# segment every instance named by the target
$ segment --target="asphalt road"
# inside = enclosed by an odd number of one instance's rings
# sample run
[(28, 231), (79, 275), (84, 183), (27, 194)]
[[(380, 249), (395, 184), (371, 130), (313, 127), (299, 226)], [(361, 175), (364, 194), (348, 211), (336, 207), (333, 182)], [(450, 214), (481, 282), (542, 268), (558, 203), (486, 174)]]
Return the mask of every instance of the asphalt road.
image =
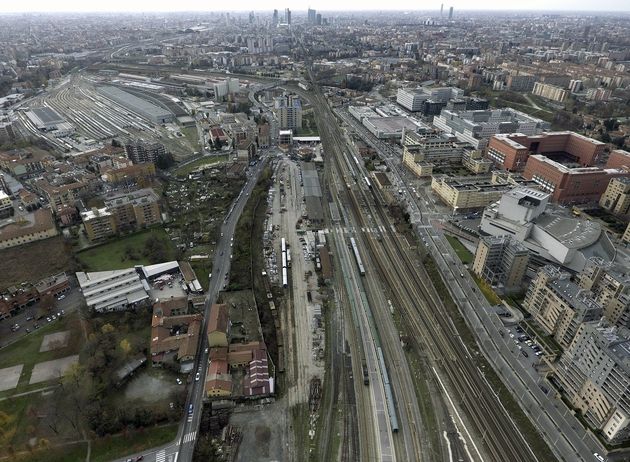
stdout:
[[(191, 462), (198, 433), (204, 396), (204, 388), (208, 359), (208, 353), (204, 353), (207, 346), (207, 323), (212, 305), (217, 299), (219, 293), (227, 283), (231, 261), (231, 243), (238, 220), (266, 162), (266, 155), (251, 169), (246, 183), (237, 199), (230, 209), (221, 229), (221, 236), (218, 241), (205, 305), (201, 341), (198, 347), (196, 366), (193, 373), (200, 372), (200, 379), (193, 382), (185, 408), (185, 414), (179, 428), (175, 442), (161, 447), (151, 449), (140, 454), (134, 454), (117, 460), (124, 462), (142, 455), (145, 462)], [(188, 410), (191, 403), (193, 407), (190, 415)]]

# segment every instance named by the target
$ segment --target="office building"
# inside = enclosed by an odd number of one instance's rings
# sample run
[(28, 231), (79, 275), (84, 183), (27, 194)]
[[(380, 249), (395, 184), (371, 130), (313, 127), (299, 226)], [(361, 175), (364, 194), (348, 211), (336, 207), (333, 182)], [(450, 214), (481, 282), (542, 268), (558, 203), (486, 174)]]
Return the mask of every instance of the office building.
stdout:
[(536, 82), (532, 90), (532, 94), (551, 100), (558, 102), (562, 102), (566, 101), (569, 95), (569, 91), (554, 85), (538, 82)]
[(485, 207), (501, 198), (503, 194), (513, 188), (513, 185), (501, 184), (493, 184), (486, 179), (477, 179), (473, 177), (454, 178), (443, 175), (433, 175), (431, 185), (432, 191), (437, 194), (441, 201), (453, 209), (454, 211), (463, 212), (479, 209)]
[(570, 280), (570, 275), (551, 265), (546, 265), (540, 269), (536, 277), (529, 287), (523, 305), (524, 307), (546, 334), (552, 336), (563, 349), (567, 349), (575, 337), (581, 324), (592, 321), (598, 321), (602, 316), (603, 311), (601, 305), (595, 301), (589, 291), (585, 290)]
[[(453, 87), (449, 87), (431, 88), (421, 87), (416, 89), (406, 88), (400, 88), (397, 93), (397, 103), (408, 110), (414, 112), (421, 112), (426, 115), (438, 114), (441, 109), (447, 104), (450, 99), (462, 98), (464, 94), (463, 90)], [(431, 110), (438, 106), (437, 112)]]
[(601, 258), (593, 257), (588, 262), (584, 269), (577, 276), (577, 283), (584, 289), (589, 290), (593, 293), (596, 300), (603, 308), (603, 314), (609, 322), (616, 325), (630, 328), (630, 276), (627, 272), (627, 268), (622, 265), (604, 261)]
[(620, 177), (611, 179), (606, 189), (602, 195), (599, 202), (600, 206), (610, 212), (616, 215), (628, 215), (630, 212), (630, 177)]
[(307, 11), (307, 19), (308, 23), (314, 25), (316, 22), (316, 10), (312, 9), (309, 8)]
[(290, 25), (291, 25), (291, 12), (289, 8), (286, 8), (285, 11), (285, 24)]
[(480, 240), (476, 250), (473, 266), (473, 272), (483, 279), (489, 284), (502, 292), (518, 291), (523, 285), (529, 259), (529, 251), (517, 241), (508, 236), (487, 236)]
[(488, 144), (487, 157), (502, 169), (513, 171), (523, 171), (531, 154), (543, 154), (551, 158), (582, 166), (592, 166), (604, 154), (605, 144), (597, 140), (570, 131), (556, 132), (550, 132), (538, 134), (527, 134), (514, 132), (498, 134), (491, 137)]
[(630, 169), (611, 169), (595, 167), (582, 167), (572, 168), (550, 159), (543, 155), (530, 155), (523, 175), (527, 178), (535, 181), (539, 188), (552, 194), (552, 201), (562, 204), (576, 204), (592, 202), (597, 202), (606, 189), (611, 179), (619, 177), (630, 177)]
[(166, 154), (166, 150), (163, 144), (156, 142), (149, 142), (140, 139), (136, 140), (128, 140), (125, 144), (124, 148), (128, 158), (135, 164), (146, 163), (155, 163), (158, 158)]
[(453, 16), (453, 7), (451, 6), (449, 10), (449, 20), (452, 20)]
[(275, 26), (277, 26), (279, 22), (279, 18), (278, 11), (279, 10), (275, 9), (273, 10), (272, 23)]
[(606, 162), (606, 169), (630, 169), (630, 152), (621, 149), (617, 149), (610, 152), (608, 159)]
[(550, 124), (540, 119), (535, 118), (521, 112), (509, 108), (507, 109), (460, 111), (452, 111), (444, 108), (440, 114), (433, 119), (433, 125), (443, 131), (454, 135), (461, 141), (469, 143), (476, 149), (485, 149), (491, 136), (502, 133), (513, 133), (517, 132), (532, 135), (538, 134), (550, 128)]
[(618, 443), (627, 441), (630, 436), (630, 332), (627, 328), (610, 326), (600, 322), (589, 322), (581, 325), (574, 339), (557, 364), (553, 365), (554, 374), (562, 388), (563, 394), (573, 408), (578, 410), (592, 429), (600, 432), (608, 443)]
[(295, 95), (291, 94), (287, 95), (286, 94), (280, 97), (275, 98), (273, 111), (276, 116), (280, 130), (285, 130), (289, 129), (295, 131), (302, 128), (302, 107), (301, 100)]

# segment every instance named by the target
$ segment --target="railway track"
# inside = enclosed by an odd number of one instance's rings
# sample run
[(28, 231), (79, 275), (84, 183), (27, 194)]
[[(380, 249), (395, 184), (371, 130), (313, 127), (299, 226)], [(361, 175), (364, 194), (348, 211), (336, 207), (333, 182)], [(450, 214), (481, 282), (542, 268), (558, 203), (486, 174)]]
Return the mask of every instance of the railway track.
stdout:
[[(511, 419), (498, 404), (496, 397), (460, 340), (459, 336), (442, 303), (427, 282), (428, 276), (424, 268), (414, 265), (409, 255), (403, 248), (399, 238), (392, 230), (388, 219), (375, 192), (372, 191), (374, 202), (370, 202), (368, 195), (363, 194), (364, 203), (368, 206), (372, 217), (379, 220), (385, 231), (384, 239), (379, 242), (368, 236), (366, 240), (372, 253), (380, 257), (375, 258), (381, 274), (398, 295), (400, 304), (404, 309), (402, 314), (405, 320), (422, 339), (421, 344), (415, 339), (417, 348), (428, 349), (460, 399), (460, 404), (465, 410), (484, 446), (494, 460), (533, 461), (537, 460)], [(350, 191), (353, 209), (363, 224), (368, 225), (361, 211), (359, 201), (354, 191)], [(478, 458), (483, 459), (482, 455), (478, 453)]]

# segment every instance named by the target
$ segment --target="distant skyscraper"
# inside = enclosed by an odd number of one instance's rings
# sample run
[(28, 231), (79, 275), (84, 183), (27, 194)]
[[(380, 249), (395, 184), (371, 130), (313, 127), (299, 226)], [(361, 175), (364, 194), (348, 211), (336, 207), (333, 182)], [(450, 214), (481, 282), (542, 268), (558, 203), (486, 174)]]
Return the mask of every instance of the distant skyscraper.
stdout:
[(310, 24), (315, 24), (316, 22), (316, 10), (312, 9), (309, 8), (307, 12), (308, 22)]
[(273, 14), (272, 23), (274, 26), (278, 24), (278, 10), (276, 9), (274, 9)]
[(322, 25), (322, 15), (319, 13), (317, 13), (316, 16), (316, 25)]
[(291, 12), (289, 8), (286, 8), (285, 11), (285, 23), (289, 25), (291, 24)]
[(449, 20), (452, 20), (453, 14), (453, 8), (451, 5), (449, 12)]
[(443, 14), (443, 8), (444, 6), (442, 2), (440, 10), (440, 15), (442, 18)]

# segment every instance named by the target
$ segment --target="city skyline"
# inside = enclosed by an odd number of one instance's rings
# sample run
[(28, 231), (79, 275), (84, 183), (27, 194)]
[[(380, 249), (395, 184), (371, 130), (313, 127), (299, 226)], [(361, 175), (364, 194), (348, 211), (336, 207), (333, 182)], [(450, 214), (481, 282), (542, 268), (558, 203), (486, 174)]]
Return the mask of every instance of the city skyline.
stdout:
[[(209, 7), (207, 3), (200, 0), (191, 0), (175, 3), (168, 0), (139, 0), (131, 3), (120, 0), (115, 0), (99, 5), (72, 0), (62, 0), (52, 3), (41, 0), (32, 0), (26, 5), (19, 3), (10, 3), (0, 6), (0, 14), (15, 13), (30, 13), (83, 12), (89, 13), (108, 12), (116, 13), (121, 12), (190, 12), (270, 11), (287, 7), (297, 11), (313, 8), (319, 11), (375, 11), (428, 12), (440, 10), (440, 3), (427, 4), (425, 8), (408, 9), (409, 2), (404, 0), (389, 1), (386, 7), (381, 6), (377, 7), (355, 0), (344, 3), (342, 8), (336, 1), (324, 0), (314, 4), (307, 0), (285, 4), (277, 2), (258, 2), (251, 0), (243, 0), (230, 4), (229, 8)], [(562, 0), (551, 5), (543, 0), (532, 0), (521, 8), (515, 8), (510, 4), (496, 0), (487, 0), (483, 2), (475, 2), (471, 0), (458, 1), (460, 2), (444, 4), (446, 15), (449, 7), (453, 7), (456, 14), (463, 11), (520, 11), (589, 12), (630, 12), (628, 4), (621, 0), (606, 0), (596, 3), (590, 0)]]

